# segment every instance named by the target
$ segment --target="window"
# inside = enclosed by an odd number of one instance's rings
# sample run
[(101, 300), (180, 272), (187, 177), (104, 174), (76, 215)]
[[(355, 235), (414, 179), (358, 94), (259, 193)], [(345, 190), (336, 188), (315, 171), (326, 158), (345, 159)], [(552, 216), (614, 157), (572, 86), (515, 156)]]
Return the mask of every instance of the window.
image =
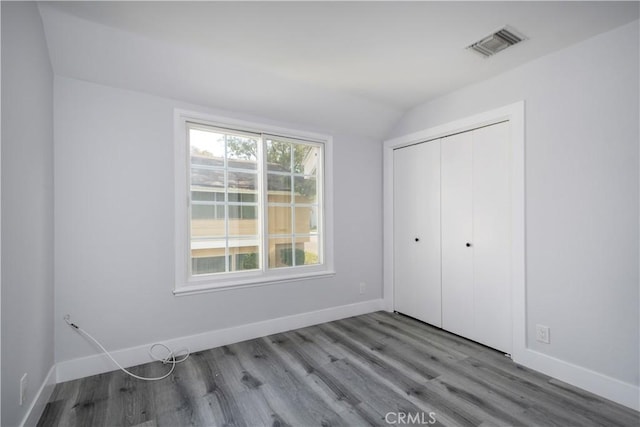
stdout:
[(224, 256), (212, 257), (204, 256), (199, 257), (192, 257), (192, 271), (196, 274), (202, 274), (208, 272), (221, 272), (225, 271), (225, 260)]
[(176, 293), (187, 293), (233, 286), (252, 285), (331, 274), (330, 217), (325, 195), (331, 180), (327, 178), (327, 152), (330, 148), (330, 138), (322, 136), (237, 122), (226, 123), (179, 112), (176, 118), (176, 276)]

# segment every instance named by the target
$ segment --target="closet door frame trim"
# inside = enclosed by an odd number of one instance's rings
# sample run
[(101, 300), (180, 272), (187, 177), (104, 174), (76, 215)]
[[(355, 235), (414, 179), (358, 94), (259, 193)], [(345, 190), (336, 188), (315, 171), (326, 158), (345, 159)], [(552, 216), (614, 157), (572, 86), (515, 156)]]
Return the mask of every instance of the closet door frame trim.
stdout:
[(511, 285), (512, 319), (512, 359), (517, 362), (526, 357), (526, 304), (525, 247), (525, 105), (524, 100), (499, 108), (385, 141), (383, 146), (384, 176), (384, 225), (384, 276), (383, 295), (385, 310), (394, 311), (394, 261), (393, 256), (394, 226), (393, 209), (394, 149), (434, 140), (481, 127), (506, 121), (510, 122), (511, 166)]

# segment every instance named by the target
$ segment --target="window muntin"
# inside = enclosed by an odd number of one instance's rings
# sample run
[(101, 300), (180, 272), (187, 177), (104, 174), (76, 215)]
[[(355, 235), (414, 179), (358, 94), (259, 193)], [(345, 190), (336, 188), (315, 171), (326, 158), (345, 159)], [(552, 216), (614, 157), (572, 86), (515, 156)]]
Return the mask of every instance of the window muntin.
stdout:
[(315, 266), (322, 267), (324, 262), (322, 228), (322, 181), (324, 144), (306, 140), (230, 130), (187, 121), (187, 148), (189, 155), (189, 265), (188, 276), (195, 279), (206, 277), (213, 279), (252, 273), (264, 274), (273, 271), (297, 270)]

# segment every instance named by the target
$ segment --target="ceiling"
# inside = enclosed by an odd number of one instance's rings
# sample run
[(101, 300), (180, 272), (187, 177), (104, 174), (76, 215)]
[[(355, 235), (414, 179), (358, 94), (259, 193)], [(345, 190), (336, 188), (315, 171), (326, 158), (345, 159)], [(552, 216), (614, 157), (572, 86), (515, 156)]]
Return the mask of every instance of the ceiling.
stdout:
[[(54, 69), (58, 74), (146, 91), (161, 92), (171, 86), (180, 87), (175, 79), (182, 79), (181, 94), (200, 91), (209, 95), (232, 98), (232, 86), (237, 85), (236, 95), (249, 86), (267, 85), (272, 89), (262, 96), (282, 96), (284, 84), (295, 86), (289, 92), (316, 90), (361, 100), (387, 112), (390, 120), (417, 105), (467, 85), (484, 80), (542, 56), (637, 19), (639, 15), (639, 2), (532, 2), (436, 1), (418, 2), (383, 1), (373, 2), (114, 2), (67, 2), (40, 3)], [(465, 47), (506, 25), (513, 27), (525, 36), (528, 40), (486, 59)], [(211, 79), (221, 82), (217, 88), (187, 87), (188, 81), (207, 80), (206, 74), (193, 74), (195, 69), (207, 69)], [(163, 52), (173, 49), (192, 52), (191, 56), (162, 61)], [(128, 67), (112, 65), (121, 60), (129, 63)], [(229, 63), (235, 71), (225, 74), (224, 69)], [(177, 67), (173, 62), (182, 62), (182, 68)]]
[[(633, 2), (276, 2), (68, 2), (54, 6), (67, 12), (91, 21), (162, 40), (198, 46), (221, 58), (230, 57), (285, 77), (343, 91), (405, 109), (456, 88), (479, 81), (533, 59), (638, 18), (638, 4)], [(506, 24), (513, 26), (530, 40), (487, 59), (464, 48)]]

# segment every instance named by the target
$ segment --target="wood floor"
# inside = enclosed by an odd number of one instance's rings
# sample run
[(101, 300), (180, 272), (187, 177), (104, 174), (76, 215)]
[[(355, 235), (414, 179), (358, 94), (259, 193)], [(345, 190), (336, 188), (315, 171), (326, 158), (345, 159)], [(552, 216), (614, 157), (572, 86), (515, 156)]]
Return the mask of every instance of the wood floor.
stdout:
[[(378, 312), (194, 353), (186, 362), (177, 366), (171, 377), (159, 382), (137, 381), (118, 371), (58, 384), (39, 422), (40, 426), (336, 426), (395, 425), (494, 426), (640, 426), (639, 413), (517, 365), (498, 352), (400, 315)], [(162, 374), (167, 367), (156, 362), (132, 368), (135, 373), (149, 376)]]

